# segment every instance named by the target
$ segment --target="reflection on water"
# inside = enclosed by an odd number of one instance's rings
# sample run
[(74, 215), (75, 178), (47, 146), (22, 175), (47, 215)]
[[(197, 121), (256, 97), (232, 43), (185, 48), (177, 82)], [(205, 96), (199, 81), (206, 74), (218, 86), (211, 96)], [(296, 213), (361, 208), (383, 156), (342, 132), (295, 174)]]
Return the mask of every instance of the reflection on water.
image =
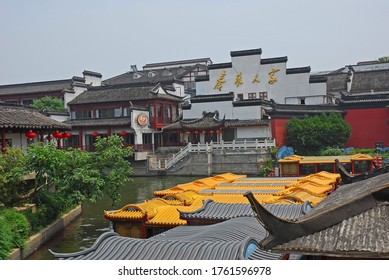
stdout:
[(200, 177), (167, 177), (135, 177), (133, 182), (121, 191), (121, 201), (116, 205), (112, 205), (112, 203), (107, 197), (95, 203), (87, 203), (83, 204), (81, 216), (79, 217), (45, 245), (39, 249), (27, 259), (32, 260), (36, 260), (41, 259), (46, 260), (53, 259), (52, 255), (48, 250), (50, 249), (55, 252), (76, 252), (91, 247), (95, 241), (103, 232), (111, 230), (110, 228), (109, 221), (104, 219), (103, 214), (104, 210), (111, 210), (120, 208), (126, 204), (143, 202), (144, 200), (153, 198), (153, 192), (157, 190), (167, 189), (176, 185), (192, 181)]

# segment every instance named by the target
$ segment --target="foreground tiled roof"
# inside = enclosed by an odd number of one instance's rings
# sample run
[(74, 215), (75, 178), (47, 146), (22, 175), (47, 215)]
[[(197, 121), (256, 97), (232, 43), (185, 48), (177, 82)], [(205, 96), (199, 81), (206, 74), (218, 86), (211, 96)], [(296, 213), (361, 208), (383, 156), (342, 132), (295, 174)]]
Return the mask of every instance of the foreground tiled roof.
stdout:
[(50, 130), (54, 129), (63, 130), (67, 130), (72, 129), (70, 125), (59, 122), (46, 116), (42, 114), (36, 109), (30, 107), (18, 105), (5, 104), (0, 102), (0, 128), (19, 129), (25, 130), (26, 129), (32, 129), (30, 130), (39, 129)]
[[(263, 259), (280, 259), (283, 255), (262, 251), (257, 246), (256, 240), (264, 237), (266, 232), (259, 224), (255, 222), (255, 218), (247, 218), (241, 218), (233, 219), (219, 224), (197, 227), (188, 226), (175, 228), (175, 229), (149, 239), (138, 239), (119, 236), (115, 233), (111, 232), (105, 233), (101, 235), (92, 247), (83, 251), (72, 253), (52, 253), (56, 259), (67, 260), (218, 260)], [(255, 249), (252, 253), (250, 249)]]
[(281, 245), (275, 247), (272, 251), (283, 252), (289, 252), (313, 255), (322, 255), (338, 257), (381, 258), (389, 258), (389, 236), (388, 232), (389, 216), (389, 205), (379, 205), (356, 216), (345, 219), (341, 223), (309, 235), (300, 237)]
[[(190, 212), (184, 212), (180, 211), (180, 217), (185, 220), (204, 220), (204, 222), (211, 220), (215, 221), (219, 221), (226, 220), (238, 217), (254, 217), (254, 212), (249, 204), (236, 204), (218, 203), (211, 200), (206, 200), (202, 207), (194, 211)], [(308, 202), (301, 204), (265, 204), (264, 207), (269, 210), (273, 214), (282, 218), (292, 220), (296, 219), (309, 212), (313, 208)]]
[(313, 255), (321, 255), (341, 257), (374, 258), (389, 258), (389, 237), (388, 233), (389, 225), (389, 173), (381, 175), (354, 183), (341, 186), (309, 213), (293, 222), (276, 221), (263, 210), (258, 203), (255, 207), (258, 218), (271, 234), (260, 242), (262, 248), (270, 249), (280, 252), (295, 252)]

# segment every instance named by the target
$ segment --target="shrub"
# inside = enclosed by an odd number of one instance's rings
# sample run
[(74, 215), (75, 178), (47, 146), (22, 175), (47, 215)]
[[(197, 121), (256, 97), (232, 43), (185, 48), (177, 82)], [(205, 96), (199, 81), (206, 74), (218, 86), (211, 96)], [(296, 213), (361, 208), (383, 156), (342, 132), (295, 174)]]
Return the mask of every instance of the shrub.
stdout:
[(342, 150), (338, 149), (340, 148), (326, 147), (328, 148), (321, 149), (319, 153), (319, 155), (324, 156), (334, 156), (341, 155), (343, 154)]
[(12, 232), (7, 222), (5, 221), (4, 217), (0, 216), (0, 260), (3, 260), (8, 259), (9, 254), (12, 249), (13, 245), (12, 244)]
[(267, 177), (270, 172), (272, 169), (274, 164), (273, 160), (269, 159), (265, 159), (260, 163), (258, 172), (261, 177)]
[(26, 239), (28, 238), (29, 234), (29, 224), (27, 218), (23, 214), (12, 209), (7, 209), (9, 210), (5, 210), (0, 214), (4, 219), (7, 223), (12, 232), (12, 239), (13, 247), (24, 248)]
[(22, 248), (25, 246), (25, 242), (29, 235), (29, 224), (26, 217), (23, 214), (11, 209), (0, 212), (0, 259), (8, 259), (9, 254), (13, 248), (17, 247)]

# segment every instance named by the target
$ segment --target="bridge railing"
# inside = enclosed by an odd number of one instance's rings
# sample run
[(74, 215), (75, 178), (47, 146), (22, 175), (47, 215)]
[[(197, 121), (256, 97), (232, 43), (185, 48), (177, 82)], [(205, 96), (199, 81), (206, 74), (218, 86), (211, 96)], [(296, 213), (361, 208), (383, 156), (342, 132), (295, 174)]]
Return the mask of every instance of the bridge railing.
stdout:
[(275, 139), (266, 139), (262, 140), (249, 141), (245, 140), (239, 141), (233, 141), (229, 142), (225, 141), (217, 142), (213, 142), (202, 144), (198, 143), (194, 144), (189, 143), (188, 145), (183, 148), (181, 148), (179, 152), (175, 154), (169, 159), (163, 159), (149, 160), (149, 170), (162, 171), (167, 170), (184, 158), (191, 152), (203, 153), (208, 152), (212, 152), (212, 150), (224, 150), (235, 151), (240, 154), (243, 151), (266, 149), (275, 147)]

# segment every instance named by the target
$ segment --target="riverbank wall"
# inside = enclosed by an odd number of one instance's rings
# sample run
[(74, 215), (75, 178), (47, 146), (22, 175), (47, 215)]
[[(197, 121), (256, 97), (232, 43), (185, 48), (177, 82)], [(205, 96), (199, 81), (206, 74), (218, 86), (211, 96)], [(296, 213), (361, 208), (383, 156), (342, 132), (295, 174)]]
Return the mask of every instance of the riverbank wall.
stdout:
[(12, 251), (8, 259), (15, 260), (21, 260), (25, 259), (41, 246), (44, 244), (62, 230), (81, 214), (82, 208), (80, 205), (54, 222), (44, 229), (32, 236), (26, 241), (26, 245), (24, 249), (17, 248)]
[(259, 167), (264, 160), (271, 157), (270, 153), (263, 151), (242, 151), (240, 152), (224, 150), (214, 150), (213, 152), (201, 153), (192, 152), (168, 169), (162, 172), (150, 171), (148, 167), (147, 161), (135, 162), (131, 162), (131, 165), (134, 171), (134, 176), (156, 176), (160, 175), (179, 176), (209, 176), (231, 172), (235, 174), (242, 174), (254, 176), (259, 176)]

